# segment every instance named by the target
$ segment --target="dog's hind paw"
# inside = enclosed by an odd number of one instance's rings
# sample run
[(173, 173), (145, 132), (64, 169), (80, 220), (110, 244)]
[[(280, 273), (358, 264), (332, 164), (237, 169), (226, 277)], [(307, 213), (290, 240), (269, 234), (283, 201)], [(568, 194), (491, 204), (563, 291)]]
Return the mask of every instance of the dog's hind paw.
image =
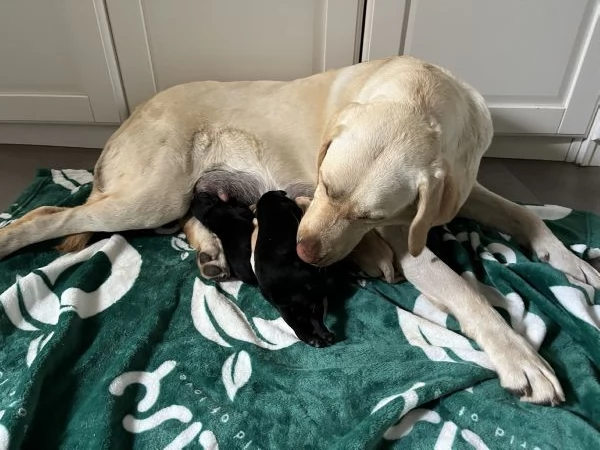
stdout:
[(197, 251), (196, 261), (201, 274), (205, 278), (220, 281), (230, 278), (230, 272), (222, 245), (219, 239), (215, 234), (211, 232), (194, 217), (184, 217), (182, 227), (187, 239), (191, 247)]
[(219, 281), (224, 281), (230, 277), (230, 272), (226, 261), (222, 253), (218, 254), (216, 258), (205, 252), (198, 252), (196, 260), (201, 274), (204, 278)]
[(595, 257), (597, 258), (590, 259), (588, 262), (596, 271), (600, 273), (600, 257)]
[(536, 253), (541, 260), (548, 263), (555, 268), (563, 272), (567, 277), (582, 283), (590, 285), (596, 289), (600, 289), (600, 274), (598, 270), (600, 267), (600, 262), (599, 258), (593, 259), (589, 262), (583, 260), (570, 251), (559, 242), (552, 242), (556, 245), (549, 245), (545, 248), (541, 250), (536, 249)]

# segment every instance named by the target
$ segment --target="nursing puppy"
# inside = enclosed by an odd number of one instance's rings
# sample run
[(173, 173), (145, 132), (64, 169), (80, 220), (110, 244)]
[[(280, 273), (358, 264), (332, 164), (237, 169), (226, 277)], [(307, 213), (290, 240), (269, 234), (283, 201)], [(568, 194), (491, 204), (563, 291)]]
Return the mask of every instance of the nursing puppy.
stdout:
[(285, 191), (271, 191), (264, 194), (256, 204), (256, 218), (257, 230), (253, 236), (254, 245), (253, 264), (260, 289), (264, 297), (279, 310), (282, 317), (294, 331), (299, 339), (314, 347), (325, 347), (334, 344), (334, 334), (327, 329), (323, 321), (326, 311), (328, 283), (327, 271), (303, 262), (296, 253), (296, 237), (299, 224), (302, 217), (302, 209), (292, 200), (287, 197)]
[(250, 240), (254, 228), (253, 223), (254, 216), (248, 208), (242, 205), (234, 198), (222, 194), (224, 198), (214, 193), (201, 191), (195, 193), (191, 205), (191, 213), (220, 239), (230, 271), (230, 275), (246, 283), (256, 284), (257, 280), (250, 264), (251, 250)]

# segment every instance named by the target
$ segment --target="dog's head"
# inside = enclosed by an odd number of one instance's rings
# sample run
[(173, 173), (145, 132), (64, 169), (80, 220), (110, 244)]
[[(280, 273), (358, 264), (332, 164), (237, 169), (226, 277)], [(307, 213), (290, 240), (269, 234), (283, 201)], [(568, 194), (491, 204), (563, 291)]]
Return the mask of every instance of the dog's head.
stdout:
[(375, 227), (396, 224), (410, 225), (408, 247), (411, 255), (418, 255), (425, 247), (428, 232), (431, 227), (445, 223), (452, 219), (460, 206), (457, 188), (449, 173), (441, 152), (441, 130), (435, 119), (414, 109), (410, 110), (396, 103), (382, 102), (367, 104), (352, 104), (341, 112), (328, 128), (318, 156), (318, 182), (314, 197), (301, 222), (298, 233), (298, 254), (305, 262), (325, 266), (340, 260), (351, 252), (365, 234)]

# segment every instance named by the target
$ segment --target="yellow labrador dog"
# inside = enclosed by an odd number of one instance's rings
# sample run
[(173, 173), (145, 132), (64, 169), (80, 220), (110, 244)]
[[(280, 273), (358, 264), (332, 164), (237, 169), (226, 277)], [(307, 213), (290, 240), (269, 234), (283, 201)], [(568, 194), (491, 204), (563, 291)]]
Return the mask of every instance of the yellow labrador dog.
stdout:
[[(445, 224), (458, 214), (495, 227), (530, 247), (542, 259), (574, 279), (600, 288), (600, 276), (591, 266), (568, 251), (536, 216), (475, 183), (481, 156), (489, 146), (493, 132), (488, 109), (479, 93), (441, 68), (410, 57), (399, 57), (360, 64), (290, 82), (195, 82), (165, 90), (138, 108), (108, 142), (95, 168), (94, 188), (86, 204), (74, 208), (40, 207), (0, 231), (0, 258), (33, 243), (70, 234), (62, 248), (70, 251), (84, 246), (91, 232), (153, 228), (186, 217), (195, 183), (252, 203), (267, 189), (285, 189), (293, 195), (305, 195), (316, 186), (313, 199), (300, 225), (297, 252), (302, 259), (317, 266), (331, 264), (352, 253), (366, 273), (394, 280), (396, 267), (427, 297), (455, 316), (465, 332), (489, 354), (504, 387), (520, 395), (523, 401), (556, 404), (565, 398), (553, 371), (524, 338), (512, 330), (481, 295), (426, 248), (426, 237), (431, 226)], [(197, 251), (200, 268), (205, 276), (226, 276), (227, 268), (218, 239), (195, 219), (185, 219), (184, 231)]]

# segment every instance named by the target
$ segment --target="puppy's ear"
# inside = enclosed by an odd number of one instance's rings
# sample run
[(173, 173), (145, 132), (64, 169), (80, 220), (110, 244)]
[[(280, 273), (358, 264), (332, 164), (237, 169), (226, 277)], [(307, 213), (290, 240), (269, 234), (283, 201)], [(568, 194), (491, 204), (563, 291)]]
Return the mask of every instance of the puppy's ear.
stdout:
[(295, 201), (302, 211), (303, 215), (305, 213), (307, 209), (311, 202), (310, 198), (305, 196), (301, 196), (296, 198)]
[(412, 256), (418, 256), (423, 250), (427, 242), (428, 233), (431, 227), (445, 224), (451, 221), (455, 216), (460, 208), (458, 190), (456, 185), (451, 176), (444, 170), (440, 170), (433, 175), (420, 182), (418, 187), (417, 212), (409, 228), (408, 246), (409, 252)]

